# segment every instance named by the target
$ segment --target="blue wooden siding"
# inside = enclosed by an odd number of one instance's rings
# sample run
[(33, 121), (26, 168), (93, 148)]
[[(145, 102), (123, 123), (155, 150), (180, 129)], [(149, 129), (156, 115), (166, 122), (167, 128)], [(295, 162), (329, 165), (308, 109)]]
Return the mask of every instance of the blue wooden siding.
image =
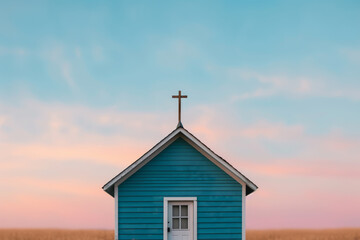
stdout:
[(222, 240), (241, 239), (242, 227), (242, 186), (232, 178), (210, 161), (180, 137), (133, 175), (121, 184), (118, 188), (118, 235), (119, 239), (147, 239), (158, 240), (163, 239), (163, 198), (172, 196), (185, 197), (197, 197), (198, 201), (198, 240), (213, 239)]

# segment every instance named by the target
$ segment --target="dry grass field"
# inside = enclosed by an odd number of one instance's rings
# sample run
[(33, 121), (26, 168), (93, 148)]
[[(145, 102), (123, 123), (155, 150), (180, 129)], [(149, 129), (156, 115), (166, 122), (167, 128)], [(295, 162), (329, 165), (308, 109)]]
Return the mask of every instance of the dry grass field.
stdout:
[(69, 230), (47, 229), (0, 229), (0, 240), (114, 240), (114, 232), (109, 230)]
[[(56, 230), (48, 229), (50, 230), (22, 229), (0, 229), (0, 240), (113, 240), (113, 231), (107, 230)], [(332, 230), (260, 230), (249, 230), (247, 233), (247, 240), (360, 240), (360, 229), (334, 229)]]
[(356, 229), (338, 229), (316, 230), (251, 230), (247, 231), (247, 240), (360, 240), (360, 228)]

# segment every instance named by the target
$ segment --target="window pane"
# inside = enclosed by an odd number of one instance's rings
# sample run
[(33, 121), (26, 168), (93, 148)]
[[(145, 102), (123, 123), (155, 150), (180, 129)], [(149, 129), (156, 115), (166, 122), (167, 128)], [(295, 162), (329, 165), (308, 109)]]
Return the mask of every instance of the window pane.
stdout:
[(188, 218), (181, 218), (181, 229), (188, 229)]
[(175, 229), (179, 229), (179, 219), (177, 218), (173, 218), (172, 221), (172, 228)]
[(172, 212), (173, 216), (179, 216), (179, 205), (173, 205), (173, 214)]
[(188, 206), (186, 205), (182, 205), (181, 208), (181, 216), (188, 216)]

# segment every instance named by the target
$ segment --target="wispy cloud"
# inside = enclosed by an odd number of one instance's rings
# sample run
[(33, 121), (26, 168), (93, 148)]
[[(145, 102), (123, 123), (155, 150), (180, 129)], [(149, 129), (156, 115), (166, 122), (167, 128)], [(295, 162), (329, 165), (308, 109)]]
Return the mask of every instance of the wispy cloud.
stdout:
[(281, 94), (282, 95), (308, 95), (313, 93), (319, 87), (319, 83), (307, 77), (291, 77), (284, 75), (272, 75), (262, 74), (257, 72), (240, 69), (228, 69), (228, 76), (232, 79), (236, 79), (244, 81), (254, 81), (260, 84), (258, 88), (253, 91), (248, 92), (235, 96), (234, 96), (233, 100), (249, 99), (250, 98), (267, 97)]
[(356, 100), (360, 99), (360, 86), (354, 86), (354, 88), (347, 88), (339, 85), (332, 79), (328, 79), (324, 77), (315, 76), (302, 76), (285, 74), (263, 73), (255, 71), (251, 71), (240, 68), (230, 68), (226, 70), (226, 75), (231, 79), (235, 81), (249, 81), (255, 84), (254, 89), (240, 94), (234, 95), (232, 98), (233, 101), (243, 100), (255, 98), (262, 98), (274, 96), (301, 97), (313, 96), (322, 97), (338, 98), (338, 97), (354, 99)]
[(51, 71), (55, 71), (55, 75), (59, 75), (66, 83), (70, 88), (74, 88), (76, 84), (73, 73), (73, 67), (68, 57), (66, 57), (64, 48), (60, 45), (56, 45), (50, 49), (45, 50), (44, 52), (45, 58), (49, 61), (51, 69)]
[(8, 47), (0, 46), (0, 56), (7, 56), (20, 57), (24, 57), (29, 54), (29, 50), (23, 47)]
[(340, 54), (343, 56), (352, 63), (358, 65), (360, 65), (360, 48), (344, 48), (340, 50)]
[[(113, 108), (99, 109), (80, 106), (68, 106), (60, 104), (47, 104), (42, 102), (29, 100), (22, 105), (16, 107), (12, 106), (0, 106), (0, 108), (4, 115), (1, 129), (1, 140), (0, 144), (8, 151), (1, 151), (4, 160), (9, 157), (15, 158), (38, 159), (54, 158), (57, 159), (78, 159), (99, 161), (103, 162), (116, 163), (120, 154), (122, 157), (122, 161), (124, 161), (125, 156), (129, 156), (128, 161), (133, 161), (137, 155), (137, 148), (141, 147), (146, 147), (147, 143), (146, 138), (142, 142), (130, 135), (139, 135), (144, 132), (157, 132), (154, 126), (159, 126), (161, 116), (154, 114), (131, 112), (120, 112)], [(161, 132), (168, 127), (164, 125)]]
[(293, 139), (300, 136), (304, 135), (304, 127), (300, 125), (296, 125), (290, 126), (280, 123), (271, 123), (264, 121), (260, 121), (260, 122), (246, 126), (242, 129), (239, 130), (238, 135), (246, 138), (253, 139), (261, 139), (278, 140), (282, 140)]
[[(289, 125), (279, 122), (274, 122), (264, 119), (257, 120), (252, 123), (246, 123), (240, 120), (238, 120), (229, 112), (219, 107), (196, 106), (192, 110), (191, 114), (192, 118), (189, 126), (199, 134), (203, 135), (203, 137), (212, 141), (216, 142), (220, 139), (240, 138), (253, 141), (254, 140), (286, 141), (289, 139), (296, 139), (303, 136), (305, 133), (305, 127), (300, 124), (293, 125)], [(236, 127), (233, 129), (229, 127), (229, 126)]]
[(1, 129), (2, 125), (4, 125), (6, 121), (6, 117), (5, 116), (1, 116), (0, 114), (0, 127)]
[(93, 46), (91, 52), (92, 50), (92, 54), (93, 58), (96, 62), (100, 62), (104, 60), (105, 56), (104, 55), (104, 50), (102, 46), (96, 45), (98, 46)]
[(214, 146), (216, 152), (225, 153), (225, 156), (231, 156), (230, 161), (240, 169), (248, 170), (253, 174), (257, 175), (260, 173), (267, 175), (278, 176), (289, 176), (294, 175), (301, 176), (328, 177), (337, 179), (351, 177), (351, 178), (360, 176), (360, 164), (357, 160), (360, 156), (360, 138), (357, 136), (350, 136), (338, 131), (332, 131), (321, 134), (314, 134), (308, 131), (305, 126), (299, 124), (293, 125), (272, 121), (264, 119), (251, 124), (242, 122), (231, 118), (226, 112), (222, 111), (222, 115), (216, 114), (221, 110), (203, 107), (196, 110), (201, 117), (193, 120), (190, 128), (196, 135), (200, 135), (202, 139), (206, 139), (210, 147)]
[(193, 62), (194, 59), (199, 56), (199, 49), (194, 46), (189, 42), (182, 39), (169, 39), (169, 41), (167, 42), (158, 49), (155, 56), (157, 60), (161, 66), (166, 66), (173, 69), (179, 70), (183, 69)]

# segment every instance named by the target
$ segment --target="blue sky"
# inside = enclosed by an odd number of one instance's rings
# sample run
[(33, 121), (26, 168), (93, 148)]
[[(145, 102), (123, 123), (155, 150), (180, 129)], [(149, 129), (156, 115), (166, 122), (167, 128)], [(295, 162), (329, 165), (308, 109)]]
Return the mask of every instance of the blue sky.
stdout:
[[(105, 5), (98, 2), (66, 2), (59, 4), (52, 2), (35, 3), (11, 1), (2, 4), (1, 25), (1, 96), (6, 100), (16, 101), (29, 94), (40, 100), (84, 104), (102, 107), (115, 105), (122, 108), (154, 111), (173, 107), (171, 100), (164, 105), (170, 93), (180, 89), (187, 90), (192, 99), (192, 103), (226, 103), (236, 96), (254, 91), (260, 87), (272, 88), (253, 79), (245, 79), (240, 76), (231, 76), (231, 71), (248, 71), (270, 76), (283, 76), (288, 79), (289, 85), (296, 84), (300, 78), (309, 78), (313, 88), (295, 96), (286, 88), (271, 96), (273, 110), (283, 119), (289, 109), (296, 108), (295, 115), (302, 114), (309, 109), (327, 108), (326, 118), (339, 120), (354, 125), (358, 121), (353, 115), (354, 100), (359, 98), (359, 31), (355, 24), (359, 22), (358, 5), (355, 1), (310, 1), (306, 2), (268, 1), (229, 1), (222, 3), (217, 1), (195, 2), (138, 2), (116, 1)], [(267, 101), (248, 100), (245, 107), (238, 100), (231, 108), (239, 109), (252, 105), (266, 114), (268, 108)], [(329, 108), (330, 104), (342, 112), (340, 120), (337, 109)]]
[[(352, 184), (359, 181), (360, 135), (360, 30), (360, 3), (356, 1), (82, 1), (0, 1), (0, 144), (10, 150), (4, 152), (0, 159), (8, 174), (21, 170), (32, 160), (43, 165), (48, 161), (65, 166), (72, 161), (79, 168), (89, 166), (88, 178), (92, 178), (100, 167), (103, 171), (93, 182), (100, 185), (127, 165), (116, 162), (117, 156), (128, 156), (127, 163), (131, 163), (176, 126), (177, 102), (170, 97), (181, 90), (190, 97), (183, 102), (183, 120), (185, 127), (233, 161), (253, 178), (269, 191), (282, 188), (292, 191), (292, 186), (304, 180), (303, 193), (315, 186), (306, 171), (313, 177), (324, 175), (317, 188), (325, 189), (321, 196), (332, 196), (330, 190), (334, 183), (345, 187), (343, 195), (355, 200), (360, 199), (360, 193)], [(249, 227), (258, 228), (308, 226), (305, 221), (291, 225), (285, 215), (277, 224), (256, 212), (249, 216)], [(344, 210), (340, 223), (328, 221), (316, 227), (356, 226), (357, 218)], [(47, 182), (49, 176), (39, 173), (56, 171), (49, 164), (48, 168), (26, 172), (25, 177)], [(278, 210), (276, 197), (267, 204), (261, 202), (261, 194), (250, 207), (250, 212), (260, 208)], [(108, 207), (107, 224), (83, 222), (81, 227), (111, 227), (111, 207)], [(93, 149), (100, 144), (103, 148), (97, 149), (99, 158), (78, 149)], [(115, 147), (128, 142), (133, 143), (122, 152)], [(50, 149), (56, 152), (71, 149), (60, 157), (52, 155)], [(64, 226), (64, 220), (53, 220), (52, 226)], [(274, 163), (289, 168), (273, 170)], [(14, 188), (19, 188), (20, 179), (14, 179)], [(258, 223), (254, 220), (261, 215), (265, 222)], [(102, 164), (101, 151), (108, 151)], [(42, 218), (37, 226), (48, 226)], [(325, 166), (330, 166), (332, 170), (321, 172)], [(69, 179), (79, 180), (73, 172)], [(21, 226), (34, 226), (25, 221)], [(15, 197), (10, 195), (8, 201), (13, 202)], [(310, 167), (300, 172), (292, 170)], [(59, 171), (59, 181), (65, 180)], [(44, 187), (44, 196), (50, 196)], [(282, 177), (271, 175), (280, 172)], [(135, 148), (130, 152), (126, 152), (128, 148)]]

